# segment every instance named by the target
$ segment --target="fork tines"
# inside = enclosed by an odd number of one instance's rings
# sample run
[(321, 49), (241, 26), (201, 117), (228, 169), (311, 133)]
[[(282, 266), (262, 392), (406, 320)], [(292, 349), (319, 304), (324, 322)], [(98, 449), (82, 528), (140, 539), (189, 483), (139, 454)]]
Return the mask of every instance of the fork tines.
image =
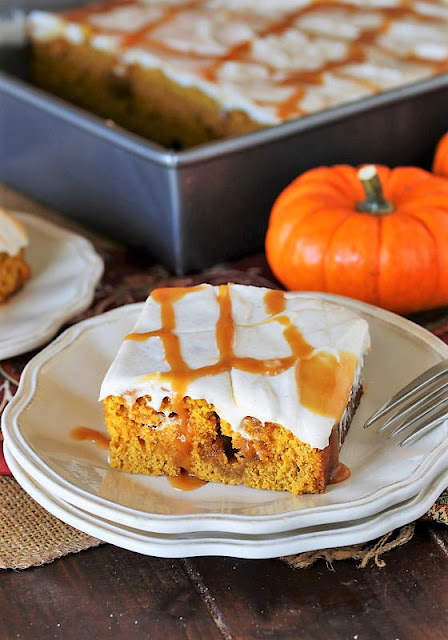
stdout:
[(364, 424), (364, 429), (382, 420), (377, 431), (381, 433), (393, 427), (388, 437), (391, 438), (405, 431), (412, 430), (398, 444), (402, 446), (410, 443), (448, 418), (448, 360), (444, 360), (426, 371), (403, 388), (374, 413)]

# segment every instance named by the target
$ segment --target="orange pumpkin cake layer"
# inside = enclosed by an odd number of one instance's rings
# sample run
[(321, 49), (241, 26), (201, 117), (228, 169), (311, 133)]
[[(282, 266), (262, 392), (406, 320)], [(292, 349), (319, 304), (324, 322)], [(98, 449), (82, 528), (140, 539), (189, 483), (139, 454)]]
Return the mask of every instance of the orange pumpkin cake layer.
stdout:
[(134, 329), (124, 340), (103, 382), (100, 397), (103, 402), (106, 425), (110, 435), (109, 457), (112, 468), (134, 473), (178, 477), (185, 471), (203, 480), (290, 492), (294, 494), (323, 492), (339, 466), (339, 452), (362, 394), (361, 374), (364, 356), (370, 346), (367, 322), (344, 307), (306, 295), (241, 285), (203, 286), (155, 290), (148, 299)]
[(30, 268), (25, 258), (24, 249), (28, 242), (26, 232), (22, 224), (5, 211), (4, 209), (0, 208), (0, 304), (8, 298), (20, 288), (30, 276)]
[(30, 14), (29, 30), (33, 53), (33, 77), (39, 85), (131, 130), (167, 146), (184, 147), (219, 138), (225, 138), (279, 123), (420, 80), (446, 71), (448, 67), (448, 6), (441, 0), (422, 2), (415, 0), (274, 0), (118, 0), (58, 13), (35, 11)]

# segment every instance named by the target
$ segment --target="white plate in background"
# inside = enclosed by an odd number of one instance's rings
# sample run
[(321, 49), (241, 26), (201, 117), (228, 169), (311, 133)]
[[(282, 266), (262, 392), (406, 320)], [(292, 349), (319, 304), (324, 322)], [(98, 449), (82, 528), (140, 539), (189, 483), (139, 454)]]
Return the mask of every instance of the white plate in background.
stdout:
[(86, 309), (92, 303), (95, 287), (103, 273), (103, 263), (90, 242), (81, 236), (31, 214), (10, 211), (25, 227), (28, 235), (29, 243), (24, 252), (31, 268), (31, 276), (21, 289), (0, 306), (0, 360), (15, 356), (40, 346), (53, 337), (62, 325), (72, 317)]

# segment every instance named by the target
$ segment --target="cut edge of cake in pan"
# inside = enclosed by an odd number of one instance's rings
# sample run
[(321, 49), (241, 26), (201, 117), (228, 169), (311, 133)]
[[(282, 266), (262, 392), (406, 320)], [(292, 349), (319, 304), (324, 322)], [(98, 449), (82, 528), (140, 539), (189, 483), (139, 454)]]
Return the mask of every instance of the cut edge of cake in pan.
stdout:
[(178, 477), (189, 474), (202, 480), (296, 493), (322, 493), (329, 482), (335, 481), (340, 471), (339, 452), (361, 397), (363, 359), (370, 347), (368, 323), (347, 308), (315, 297), (257, 287), (230, 284), (221, 286), (201, 285), (196, 287), (156, 289), (148, 298), (134, 329), (124, 340), (104, 379), (100, 393), (110, 440), (110, 467), (127, 472)]

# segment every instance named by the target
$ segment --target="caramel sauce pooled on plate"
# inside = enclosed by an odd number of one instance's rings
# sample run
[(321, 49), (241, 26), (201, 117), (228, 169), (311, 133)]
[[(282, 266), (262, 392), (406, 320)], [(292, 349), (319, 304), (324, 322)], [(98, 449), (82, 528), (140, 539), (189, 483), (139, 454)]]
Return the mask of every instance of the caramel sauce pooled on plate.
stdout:
[(336, 465), (332, 468), (329, 479), (328, 484), (337, 484), (346, 480), (351, 476), (351, 472), (349, 468), (342, 462), (338, 461)]
[(83, 426), (73, 428), (70, 432), (70, 436), (75, 440), (80, 441), (89, 440), (93, 442), (100, 448), (108, 450), (109, 446), (109, 437), (103, 433), (95, 429), (90, 428)]
[(189, 491), (197, 489), (204, 485), (208, 482), (203, 480), (184, 470), (178, 475), (173, 477), (169, 477), (169, 482), (172, 487), (178, 490), (185, 491)]

